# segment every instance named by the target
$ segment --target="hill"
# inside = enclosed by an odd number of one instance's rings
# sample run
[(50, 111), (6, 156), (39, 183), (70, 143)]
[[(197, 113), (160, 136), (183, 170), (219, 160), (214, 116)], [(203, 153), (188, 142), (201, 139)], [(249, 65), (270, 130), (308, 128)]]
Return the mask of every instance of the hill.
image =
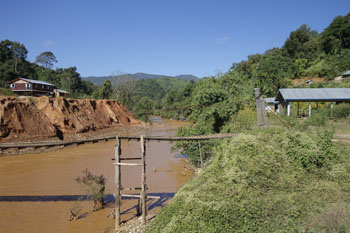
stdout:
[(137, 73), (133, 74), (125, 74), (113, 76), (99, 76), (101, 77), (95, 76), (83, 77), (83, 79), (87, 80), (98, 86), (101, 86), (106, 80), (110, 80), (113, 85), (117, 85), (122, 82), (127, 81), (143, 79), (157, 79), (165, 77), (170, 78), (179, 78), (177, 79), (192, 81), (190, 80), (197, 81), (199, 80), (199, 78), (193, 75), (181, 75), (175, 76), (161, 75), (142, 73)]

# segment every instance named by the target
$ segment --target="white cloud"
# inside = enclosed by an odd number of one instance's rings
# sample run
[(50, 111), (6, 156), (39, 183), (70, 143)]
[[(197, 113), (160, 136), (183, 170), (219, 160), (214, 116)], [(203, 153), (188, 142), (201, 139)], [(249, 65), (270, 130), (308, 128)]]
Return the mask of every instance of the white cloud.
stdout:
[(229, 39), (229, 37), (227, 36), (219, 38), (215, 41), (220, 45), (224, 45)]
[(50, 47), (55, 45), (55, 43), (54, 42), (50, 40), (46, 40), (43, 44), (44, 47)]

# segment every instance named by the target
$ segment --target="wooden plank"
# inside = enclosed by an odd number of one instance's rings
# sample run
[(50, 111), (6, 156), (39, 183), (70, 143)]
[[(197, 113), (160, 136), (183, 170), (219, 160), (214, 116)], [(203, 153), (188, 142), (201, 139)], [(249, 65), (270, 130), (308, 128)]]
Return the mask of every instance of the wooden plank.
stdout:
[[(123, 160), (141, 160), (141, 158), (139, 157), (131, 157), (129, 158), (120, 158), (121, 162)], [(115, 158), (111, 158), (111, 160), (115, 160)]]
[(114, 165), (127, 166), (143, 166), (143, 164), (141, 163), (122, 163), (118, 162), (120, 163), (116, 162), (118, 163), (114, 163)]
[[(127, 197), (140, 198), (141, 196), (142, 195), (134, 194), (121, 194), (122, 197)], [(154, 199), (159, 199), (162, 197), (158, 196), (147, 195), (147, 198)]]
[(130, 187), (128, 188), (122, 188), (122, 191), (131, 191), (140, 190), (143, 188), (139, 187)]
[[(85, 139), (72, 141), (68, 141), (60, 142), (62, 141), (48, 142), (44, 142), (28, 143), (24, 142), (10, 143), (0, 143), (0, 149), (19, 148), (17, 149), (32, 147), (36, 148), (42, 147), (63, 146), (67, 146), (76, 144), (80, 144), (99, 141), (105, 140), (106, 141), (111, 139), (115, 139), (115, 136), (107, 136), (105, 137), (89, 139)], [(204, 140), (217, 139), (230, 138), (238, 136), (240, 134), (214, 134), (210, 135), (206, 135), (192, 136), (184, 137), (152, 136), (145, 136), (143, 140), (169, 141), (189, 141)], [(136, 140), (140, 140), (139, 136), (117, 136), (121, 139)]]
[(141, 156), (143, 165), (142, 168), (141, 185), (141, 189), (140, 198), (142, 209), (142, 223), (145, 224), (146, 224), (147, 209), (146, 202), (147, 195), (146, 194), (146, 164), (145, 159), (146, 151), (146, 147), (143, 134), (140, 136), (141, 150)]
[[(120, 226), (121, 219), (120, 218), (120, 204), (121, 198), (121, 174), (120, 165), (115, 165), (115, 230), (118, 230)], [(115, 152), (115, 160), (118, 164), (120, 162), (121, 148), (121, 141), (119, 137), (117, 135), (116, 139)]]
[(120, 158), (120, 160), (140, 160), (143, 158), (139, 157), (131, 157), (127, 158)]

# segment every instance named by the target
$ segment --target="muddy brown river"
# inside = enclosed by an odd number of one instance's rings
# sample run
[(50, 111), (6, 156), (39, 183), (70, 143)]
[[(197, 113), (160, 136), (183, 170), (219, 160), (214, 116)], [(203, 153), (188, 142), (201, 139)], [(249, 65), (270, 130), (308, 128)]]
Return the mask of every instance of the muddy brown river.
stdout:
[[(114, 225), (114, 220), (106, 217), (113, 211), (114, 171), (113, 161), (115, 140), (66, 148), (61, 150), (36, 154), (30, 154), (0, 157), (0, 233), (55, 233), (66, 232), (83, 233), (96, 232), (101, 233)], [(162, 207), (167, 204), (174, 194), (193, 174), (192, 170), (184, 169), (188, 165), (183, 157), (177, 152), (171, 153), (170, 149), (172, 145), (168, 142), (151, 141), (146, 143), (147, 183), (149, 195), (160, 196), (160, 199), (147, 199), (148, 214), (159, 212)], [(86, 168), (94, 174), (98, 175), (103, 174), (107, 179), (105, 200), (107, 204), (105, 208), (96, 212), (92, 212), (92, 202), (80, 198), (86, 194), (73, 178), (82, 175), (82, 171)], [(156, 120), (151, 126), (141, 130), (130, 129), (129, 135), (174, 136), (176, 128), (185, 124), (181, 122), (165, 120)], [(141, 179), (141, 167), (122, 167), (122, 187), (140, 187)], [(121, 207), (122, 220), (126, 221), (136, 217), (137, 199), (123, 199)], [(122, 140), (122, 157), (137, 157), (140, 153), (140, 142)], [(74, 204), (82, 207), (79, 219), (75, 221), (67, 221), (70, 215), (69, 210)]]

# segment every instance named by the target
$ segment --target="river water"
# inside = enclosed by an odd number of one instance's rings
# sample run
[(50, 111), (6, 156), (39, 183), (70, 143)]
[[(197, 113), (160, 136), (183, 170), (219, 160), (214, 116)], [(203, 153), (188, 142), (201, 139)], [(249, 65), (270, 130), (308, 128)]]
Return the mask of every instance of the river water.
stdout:
[[(76, 233), (103, 232), (114, 225), (114, 220), (106, 217), (113, 211), (114, 171), (113, 161), (115, 140), (83, 145), (75, 147), (65, 148), (61, 150), (36, 154), (30, 154), (0, 157), (0, 233), (28, 233), (47, 233), (72, 232)], [(147, 200), (149, 214), (159, 212), (162, 207), (167, 204), (176, 191), (193, 175), (193, 171), (185, 169), (187, 165), (186, 161), (178, 152), (170, 153), (171, 143), (164, 141), (152, 141), (146, 143), (147, 183), (149, 195), (160, 196), (160, 199), (151, 199)], [(107, 178), (106, 191), (106, 198), (107, 206), (103, 209), (96, 212), (92, 212), (92, 201), (80, 200), (86, 193), (76, 182), (74, 178), (82, 175), (82, 171), (86, 168), (94, 174), (98, 175), (102, 174)], [(155, 120), (151, 126), (140, 130), (129, 129), (128, 135), (173, 136), (177, 127), (186, 124), (181, 122), (164, 120)], [(141, 181), (141, 167), (122, 167), (122, 187), (140, 187)], [(122, 220), (126, 221), (135, 218), (137, 199), (123, 199), (121, 207)], [(122, 157), (137, 157), (140, 153), (140, 142), (122, 140)], [(69, 210), (74, 204), (82, 207), (78, 221), (67, 221), (70, 215)]]

